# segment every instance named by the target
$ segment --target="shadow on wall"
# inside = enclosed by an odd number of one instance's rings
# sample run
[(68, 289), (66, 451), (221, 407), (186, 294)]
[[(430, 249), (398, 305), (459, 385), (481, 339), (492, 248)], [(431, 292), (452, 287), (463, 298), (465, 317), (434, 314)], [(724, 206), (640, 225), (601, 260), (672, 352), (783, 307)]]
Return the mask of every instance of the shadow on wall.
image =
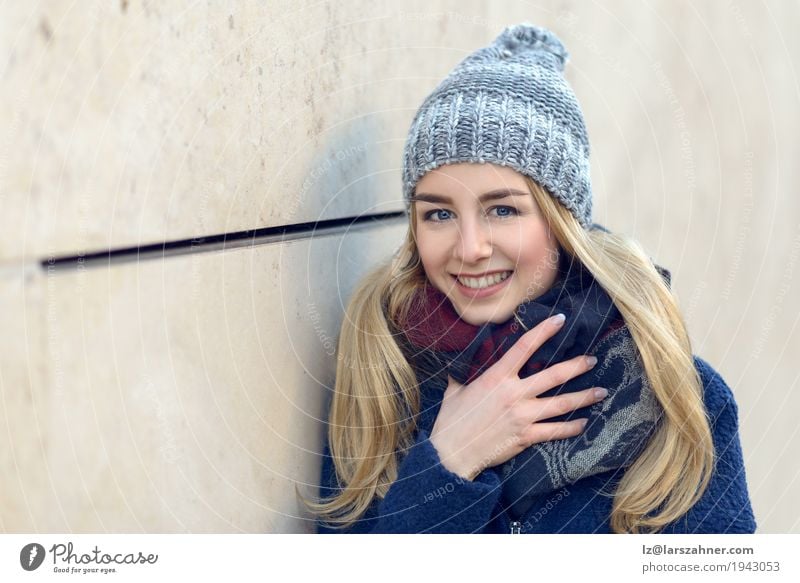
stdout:
[[(304, 279), (286, 278), (281, 288), (283, 310), (297, 310), (296, 319), (292, 313), (284, 313), (285, 322), (296, 322), (298, 330), (286, 330), (294, 347), (292, 351), (307, 376), (308, 389), (316, 393), (309, 403), (310, 409), (300, 413), (296, 423), (303, 425), (302, 433), (315, 437), (309, 441), (321, 452), (326, 420), (334, 387), (337, 362), (337, 344), (344, 313), (354, 288), (366, 272), (379, 262), (388, 259), (402, 242), (407, 223), (404, 218), (342, 226), (337, 232), (311, 235), (305, 265), (282, 265), (282, 274), (289, 270), (303, 274)], [(382, 153), (383, 143), (378, 139), (381, 128), (365, 117), (321, 135), (330, 138), (320, 149), (306, 173), (306, 178), (291, 203), (290, 218), (309, 208), (319, 208), (319, 215), (309, 220), (349, 217), (355, 218), (404, 209), (398, 164), (386, 165)], [(306, 481), (297, 485), (304, 496), (316, 496), (321, 457), (305, 452)], [(301, 517), (312, 518), (298, 501), (298, 512)], [(397, 193), (396, 197), (385, 197), (387, 188)]]

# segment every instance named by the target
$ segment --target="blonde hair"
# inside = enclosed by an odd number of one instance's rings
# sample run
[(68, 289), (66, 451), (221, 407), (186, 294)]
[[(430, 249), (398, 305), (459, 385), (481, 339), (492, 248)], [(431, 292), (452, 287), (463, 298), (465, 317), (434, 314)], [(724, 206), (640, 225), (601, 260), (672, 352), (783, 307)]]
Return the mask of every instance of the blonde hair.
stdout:
[[(663, 420), (642, 453), (625, 472), (614, 493), (610, 522), (613, 533), (654, 533), (684, 515), (699, 500), (708, 485), (714, 465), (714, 448), (703, 399), (702, 385), (694, 365), (689, 338), (675, 298), (642, 248), (629, 238), (599, 230), (584, 230), (571, 213), (529, 178), (528, 187), (562, 249), (580, 261), (612, 298), (636, 343), (648, 382), (664, 411)], [(328, 441), (341, 491), (330, 499), (318, 501), (300, 497), (310, 511), (332, 526), (346, 528), (363, 515), (375, 497), (382, 499), (397, 476), (398, 455), (412, 445), (421, 400), (416, 376), (396, 339), (415, 291), (426, 279), (415, 243), (415, 210), (412, 204), (409, 229), (403, 245), (391, 259), (369, 272), (356, 288), (347, 308), (339, 339), (335, 389), (329, 415)]]

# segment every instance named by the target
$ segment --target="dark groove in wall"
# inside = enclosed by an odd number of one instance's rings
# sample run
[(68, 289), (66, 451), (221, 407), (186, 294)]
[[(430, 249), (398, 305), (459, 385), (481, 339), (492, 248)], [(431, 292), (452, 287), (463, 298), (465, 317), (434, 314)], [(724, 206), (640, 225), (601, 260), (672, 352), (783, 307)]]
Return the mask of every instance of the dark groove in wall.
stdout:
[(280, 243), (301, 239), (309, 239), (316, 236), (332, 236), (379, 226), (385, 226), (408, 220), (405, 211), (366, 215), (264, 228), (151, 244), (133, 247), (128, 247), (84, 254), (53, 257), (39, 261), (40, 267), (45, 270), (77, 268), (106, 267), (122, 263), (160, 259), (167, 257), (232, 249), (251, 246)]

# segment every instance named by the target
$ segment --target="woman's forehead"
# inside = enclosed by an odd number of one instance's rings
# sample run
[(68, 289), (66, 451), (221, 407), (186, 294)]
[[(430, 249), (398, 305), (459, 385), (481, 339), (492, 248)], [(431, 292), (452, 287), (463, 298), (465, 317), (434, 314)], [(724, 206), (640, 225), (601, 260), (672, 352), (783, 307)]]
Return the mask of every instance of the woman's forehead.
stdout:
[(502, 187), (526, 190), (527, 184), (524, 175), (511, 168), (489, 163), (456, 163), (441, 166), (426, 173), (419, 181), (416, 186), (416, 192), (425, 192), (429, 189), (436, 188), (440, 189), (473, 191), (477, 190)]

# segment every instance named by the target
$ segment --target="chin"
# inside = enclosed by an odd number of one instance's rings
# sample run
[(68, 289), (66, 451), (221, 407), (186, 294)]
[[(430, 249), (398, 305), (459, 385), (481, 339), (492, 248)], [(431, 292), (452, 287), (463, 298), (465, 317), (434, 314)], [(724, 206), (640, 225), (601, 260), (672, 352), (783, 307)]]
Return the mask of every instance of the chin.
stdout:
[(470, 324), (476, 326), (480, 326), (489, 323), (502, 323), (508, 320), (512, 316), (513, 311), (508, 312), (495, 310), (490, 312), (488, 310), (486, 315), (475, 313), (474, 311), (462, 313), (456, 309), (461, 319)]

